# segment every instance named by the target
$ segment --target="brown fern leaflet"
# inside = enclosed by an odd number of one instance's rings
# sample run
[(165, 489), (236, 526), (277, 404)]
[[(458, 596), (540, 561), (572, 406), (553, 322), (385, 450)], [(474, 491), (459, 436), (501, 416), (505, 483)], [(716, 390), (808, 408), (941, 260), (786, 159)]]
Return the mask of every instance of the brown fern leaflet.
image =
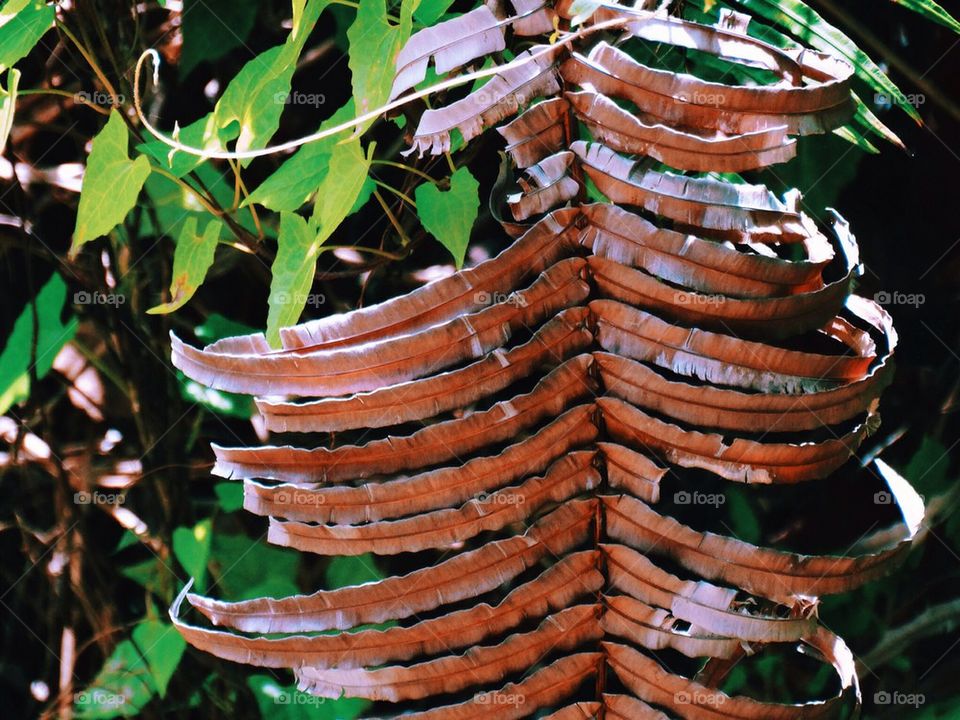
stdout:
[[(661, 486), (670, 478), (687, 498), (721, 482), (784, 486), (860, 472), (854, 453), (878, 422), (877, 404), (891, 377), (896, 334), (884, 309), (850, 292), (860, 268), (855, 239), (839, 214), (820, 225), (801, 210), (797, 193), (778, 198), (766, 188), (699, 173), (736, 173), (787, 161), (796, 154), (796, 137), (836, 129), (852, 116), (849, 66), (807, 48), (778, 49), (746, 34), (748, 18), (725, 12), (715, 28), (655, 12), (600, 4), (589, 19), (610, 31), (583, 34), (578, 43), (533, 45), (507, 70), (459, 101), (423, 112), (410, 150), (435, 154), (449, 150), (454, 129), (468, 141), (498, 122), (513, 165), (503, 184), (517, 186), (494, 201), (513, 214), (503, 227), (517, 239), (497, 257), (382, 304), (284, 329), (279, 352), (260, 335), (226, 339), (198, 351), (173, 337), (173, 363), (191, 377), (217, 389), (253, 394), (270, 431), (309, 433), (377, 430), (377, 438), (332, 446), (215, 447), (217, 475), (243, 480), (246, 510), (269, 518), (269, 542), (323, 555), (414, 554), (417, 569), (379, 582), (287, 598), (226, 602), (186, 593), (170, 613), (190, 644), (231, 661), (294, 670), (301, 689), (326, 697), (358, 697), (422, 708), (410, 718), (840, 718), (860, 697), (850, 651), (816, 617), (816, 598), (848, 590), (890, 571), (922, 527), (923, 504), (910, 485), (880, 460), (873, 463), (899, 505), (904, 522), (864, 538), (845, 555), (809, 555), (755, 545), (683, 523), (662, 507)], [(505, 49), (507, 36), (543, 36), (568, 27), (573, 11), (567, 2), (549, 8), (525, 1), (488, 6), (415, 34), (397, 58), (396, 97), (423, 81), (430, 61), (441, 74)], [(835, 695), (804, 704), (772, 704), (723, 693), (717, 686), (738, 659), (781, 647), (797, 649), (836, 669)], [(647, 66), (627, 53), (628, 41), (672, 45), (775, 74), (777, 83), (754, 86), (731, 85)], [(220, 631), (181, 620), (184, 598)], [(610, 202), (588, 202), (587, 182)], [(390, 427), (420, 428), (392, 436)]]

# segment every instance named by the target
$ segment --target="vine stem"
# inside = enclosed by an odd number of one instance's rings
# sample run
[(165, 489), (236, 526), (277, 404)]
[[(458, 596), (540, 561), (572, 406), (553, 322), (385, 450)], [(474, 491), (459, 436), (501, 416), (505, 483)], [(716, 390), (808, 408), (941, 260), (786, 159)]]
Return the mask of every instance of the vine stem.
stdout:
[(149, 133), (172, 149), (207, 159), (234, 160), (252, 159), (284, 152), (361, 126), (383, 114), (399, 108), (411, 102), (439, 92), (520, 67), (541, 57), (555, 52), (558, 47), (568, 45), (592, 33), (625, 25), (637, 21), (637, 14), (604, 21), (565, 35), (546, 48), (525, 57), (518, 58), (503, 65), (475, 71), (443, 81), (388, 103), (333, 127), (273, 146), (257, 150), (237, 151), (214, 151), (184, 144), (175, 138), (166, 136), (147, 119), (142, 110), (140, 83), (143, 65), (148, 57), (152, 60), (154, 85), (159, 83), (160, 54), (153, 48), (146, 49), (138, 59), (135, 69), (133, 102), (138, 118)]
[(116, 90), (85, 46), (80, 42), (64, 23), (57, 21), (57, 27), (73, 44), (82, 55), (104, 87), (106, 91), (110, 94), (113, 107), (118, 107), (121, 105), (120, 98)]
[(18, 96), (56, 96), (68, 98), (80, 105), (88, 107), (102, 115), (108, 116), (111, 109), (102, 107), (86, 99), (78, 92), (70, 92), (65, 90), (53, 89), (27, 89), (25, 90), (18, 90)]

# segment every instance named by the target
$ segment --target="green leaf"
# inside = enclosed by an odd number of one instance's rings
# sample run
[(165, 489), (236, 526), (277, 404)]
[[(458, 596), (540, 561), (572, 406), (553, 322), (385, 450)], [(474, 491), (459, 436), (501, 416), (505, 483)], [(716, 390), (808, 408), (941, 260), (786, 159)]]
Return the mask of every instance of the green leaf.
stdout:
[(255, 328), (228, 318), (218, 313), (211, 313), (202, 324), (194, 328), (194, 334), (197, 339), (209, 343), (228, 337), (249, 334), (256, 332)]
[[(230, 82), (215, 107), (213, 112), (182, 129), (174, 132), (174, 137), (184, 144), (210, 151), (223, 151), (229, 142), (236, 140), (236, 151), (243, 151), (264, 147), (278, 128), (281, 114), (285, 108), (296, 63), (306, 39), (329, 0), (311, 0), (304, 7), (301, 2), (295, 6), (296, 22), (285, 43), (274, 47), (249, 60)], [(203, 162), (203, 157), (173, 151), (160, 140), (144, 144), (141, 149), (155, 158), (179, 177), (194, 169)], [(249, 163), (249, 159), (240, 162), (245, 166)]]
[(135, 717), (150, 701), (156, 691), (150, 670), (141, 654), (131, 640), (124, 640), (119, 643), (89, 686), (74, 697), (75, 716), (84, 720), (96, 720), (119, 717)]
[(320, 247), (350, 213), (354, 212), (365, 189), (370, 189), (367, 176), (375, 145), (371, 143), (365, 158), (358, 137), (345, 142), (331, 147), (327, 171), (317, 190), (314, 211), (310, 224), (297, 214), (290, 212), (281, 213), (278, 250), (271, 269), (272, 274), (266, 335), (269, 343), (276, 348), (280, 345), (280, 328), (295, 324), (299, 319), (308, 300)]
[(300, 554), (294, 550), (270, 546), (258, 540), (243, 535), (218, 532), (214, 535), (211, 553), (211, 567), (216, 577), (218, 593), (226, 599), (237, 601), (260, 597), (279, 597), (297, 594), (301, 589), (295, 584)]
[(55, 14), (55, 6), (39, 0), (9, 0), (0, 11), (0, 72), (11, 67), (28, 54), (53, 25)]
[(430, 26), (437, 22), (450, 7), (453, 3), (453, 0), (422, 0), (416, 9), (413, 14), (414, 19), (423, 26)]
[(13, 125), (17, 92), (19, 80), (21, 75), (19, 71), (15, 69), (11, 69), (8, 75), (8, 87), (5, 89), (0, 85), (0, 155), (4, 151), (9, 135)]
[(70, 255), (74, 257), (85, 243), (106, 234), (123, 221), (127, 214), (135, 205), (141, 189), (150, 173), (150, 165), (146, 157), (140, 156), (131, 162), (128, 156), (128, 138), (126, 125), (117, 110), (111, 110), (108, 122), (94, 140), (83, 179), (75, 231)]
[(180, 77), (185, 77), (201, 62), (219, 59), (234, 49), (243, 46), (253, 27), (259, 3), (255, 0), (184, 0), (181, 14), (183, 43), (179, 64)]
[[(389, 22), (385, 0), (359, 0), (356, 18), (347, 33), (349, 44), (349, 58), (348, 63), (352, 76), (353, 96), (357, 112), (363, 114), (381, 106), (387, 101), (393, 80), (395, 58), (410, 36), (412, 27), (412, 14), (417, 4), (416, 0), (403, 0), (400, 10), (400, 24), (394, 25)], [(360, 128), (361, 132), (371, 125), (371, 121)]]
[(307, 302), (307, 296), (312, 284), (320, 244), (317, 240), (317, 233), (302, 216), (293, 213), (281, 213), (278, 250), (271, 268), (272, 276), (268, 303), (267, 336), (268, 342), (274, 347), (280, 347), (280, 328), (296, 324)]
[[(201, 229), (212, 218), (208, 211), (202, 206), (194, 193), (165, 176), (157, 173), (152, 173), (143, 186), (153, 212), (143, 212), (140, 232), (145, 235), (165, 236), (176, 238), (181, 234), (183, 226), (189, 218), (194, 217)], [(195, 169), (196, 176), (210, 192), (221, 207), (231, 207), (234, 197), (234, 186), (231, 178), (223, 174), (211, 164), (205, 163)], [(238, 224), (256, 234), (257, 229), (249, 210), (234, 214), (234, 219)], [(269, 232), (269, 225), (263, 229)], [(184, 153), (178, 157), (187, 157)]]
[[(77, 326), (76, 318), (71, 317), (65, 324), (60, 319), (66, 298), (66, 286), (60, 275), (54, 274), (17, 318), (0, 356), (0, 415), (4, 414), (13, 405), (28, 398), (30, 389), (30, 372), (31, 360), (35, 363), (34, 371), (38, 379), (42, 379), (50, 370), (56, 356), (62, 347), (74, 337)], [(36, 341), (36, 356), (32, 358), (34, 342), (34, 311), (38, 330)]]
[(358, 556), (342, 556), (334, 557), (330, 562), (326, 571), (326, 588), (331, 590), (354, 585), (358, 585), (383, 579), (383, 575), (376, 566), (374, 558), (370, 553)]
[(242, 509), (243, 505), (243, 487), (240, 483), (234, 482), (222, 482), (214, 485), (214, 491), (218, 499), (222, 512), (229, 513)]
[[(184, 176), (202, 164), (205, 160), (197, 155), (174, 151), (165, 143), (158, 139), (137, 145), (137, 150), (151, 156), (159, 165), (179, 178)], [(209, 151), (220, 151), (226, 149), (225, 144), (226, 140), (221, 138), (213, 113), (210, 113), (182, 128), (177, 127), (172, 135), (183, 144), (193, 147), (199, 147)]]
[(148, 620), (139, 624), (132, 632), (133, 640), (142, 655), (146, 660), (159, 696), (164, 698), (170, 680), (181, 658), (187, 643), (172, 624), (154, 620)]
[(948, 475), (950, 456), (947, 450), (941, 442), (932, 436), (924, 435), (919, 448), (904, 469), (903, 474), (920, 493), (928, 497), (949, 490)]
[(956, 33), (960, 34), (960, 23), (953, 16), (937, 3), (932, 0), (892, 0), (896, 3), (950, 29)]
[(741, 489), (731, 486), (724, 494), (732, 527), (738, 539), (751, 543), (759, 543), (762, 538), (761, 529), (755, 514)]
[(148, 314), (164, 314), (172, 312), (183, 306), (193, 295), (203, 282), (209, 269), (213, 265), (215, 251), (224, 225), (218, 219), (208, 222), (202, 234), (197, 232), (197, 218), (189, 217), (184, 224), (176, 245), (170, 289), (171, 298), (169, 302), (147, 309)]
[(357, 208), (357, 202), (366, 184), (375, 144), (371, 143), (365, 158), (358, 137), (346, 143), (336, 145), (332, 150), (329, 163), (329, 171), (317, 189), (311, 221), (318, 230), (319, 244), (325, 242), (345, 218)]
[(878, 92), (888, 95), (913, 119), (920, 123), (919, 114), (888, 76), (846, 35), (828, 22), (801, 0), (732, 0), (753, 13), (772, 22), (803, 41), (819, 49), (835, 53), (846, 59), (854, 68), (856, 74)]
[[(214, 122), (217, 127), (227, 132), (229, 139), (237, 138), (235, 149), (241, 152), (266, 146), (269, 140), (278, 128), (281, 115), (286, 106), (297, 61), (306, 39), (329, 0), (312, 0), (298, 16), (296, 25), (285, 43), (262, 53), (247, 63), (230, 83), (214, 109)], [(251, 160), (243, 160), (240, 164), (247, 165)]]
[(252, 397), (214, 389), (190, 379), (178, 370), (177, 375), (182, 397), (189, 402), (198, 403), (206, 409), (216, 414), (247, 420), (251, 418), (255, 411), (255, 405)]
[(172, 572), (163, 561), (156, 557), (151, 557), (146, 560), (126, 566), (121, 569), (121, 574), (139, 584), (149, 591), (169, 602), (173, 601), (175, 577), (171, 578)]
[[(317, 189), (329, 173), (329, 168), (331, 155), (343, 137), (332, 136), (303, 146), (252, 192), (244, 204), (256, 203), (278, 212), (291, 212), (301, 207)], [(321, 131), (340, 124), (354, 117), (354, 105), (352, 99), (319, 126)]]
[(174, 530), (172, 546), (174, 555), (189, 575), (195, 579), (195, 584), (202, 593), (206, 587), (205, 581), (207, 566), (209, 560), (212, 540), (212, 523), (210, 519), (205, 519), (196, 524), (193, 528), (179, 527)]
[(879, 154), (880, 150), (852, 125), (847, 125), (831, 131), (834, 134), (848, 142), (855, 145), (864, 151), (870, 154)]
[(443, 193), (435, 185), (427, 183), (416, 187), (415, 198), (419, 217), (425, 229), (433, 235), (452, 254), (458, 269), (462, 266), (473, 225), (477, 217), (480, 205), (479, 194), (479, 184), (466, 167), (460, 167), (450, 178), (450, 189)]

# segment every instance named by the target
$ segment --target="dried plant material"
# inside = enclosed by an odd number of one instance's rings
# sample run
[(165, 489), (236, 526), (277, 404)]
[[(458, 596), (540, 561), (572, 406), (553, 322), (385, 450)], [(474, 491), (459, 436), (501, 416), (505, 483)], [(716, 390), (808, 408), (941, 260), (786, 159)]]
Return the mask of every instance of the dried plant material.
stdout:
[(574, 158), (572, 152), (564, 151), (550, 156), (530, 166), (523, 171), (518, 181), (521, 191), (506, 198), (515, 219), (520, 221), (545, 212), (576, 198), (581, 188), (580, 183), (569, 174)]
[(518, 167), (525, 168), (560, 150), (563, 146), (565, 139), (565, 127), (569, 105), (563, 98), (555, 98), (535, 104), (512, 121), (496, 129), (508, 143), (506, 150)]
[[(877, 424), (879, 396), (890, 381), (897, 337), (886, 311), (851, 292), (860, 268), (856, 241), (838, 213), (819, 225), (801, 212), (798, 192), (778, 198), (764, 186), (733, 182), (721, 175), (783, 163), (796, 153), (795, 136), (832, 130), (850, 117), (849, 66), (810, 51), (781, 50), (747, 35), (747, 18), (723, 11), (718, 27), (690, 23), (644, 6), (492, 1), (479, 10), (415, 35), (401, 54), (394, 94), (422, 81), (431, 58), (442, 73), (500, 51), (508, 24), (514, 35), (566, 33), (558, 18), (597, 23), (618, 18), (634, 40), (705, 52), (733, 65), (769, 70), (779, 79), (771, 85), (730, 85), (648, 67), (589, 31), (519, 53), (520, 60), (463, 99), (425, 112), (410, 149), (435, 154), (449, 150), (454, 129), (467, 140), (538, 100), (499, 131), (507, 144), (490, 211), (516, 241), (497, 257), (385, 303), (284, 329), (279, 352), (258, 335), (226, 339), (198, 351), (174, 339), (174, 361), (187, 375), (219, 388), (255, 394), (267, 427), (277, 432), (357, 432), (349, 443), (320, 437), (306, 446), (216, 447), (215, 475), (243, 480), (245, 510), (267, 517), (269, 542), (321, 555), (407, 555), (415, 570), (369, 584), (290, 597), (225, 602), (186, 593), (174, 604), (170, 617), (191, 644), (226, 660), (294, 670), (300, 689), (324, 697), (357, 697), (429, 708), (403, 717), (437, 720), (732, 719), (833, 718), (860, 700), (852, 654), (815, 618), (816, 597), (849, 590), (892, 571), (922, 531), (923, 501), (902, 477), (877, 461), (904, 521), (870, 535), (840, 555), (806, 555), (698, 530), (657, 508), (666, 476), (684, 486), (704, 476), (749, 485), (799, 483), (857, 471), (850, 457)], [(791, 706), (726, 695), (707, 683), (729, 662), (774, 645), (791, 645), (834, 668), (841, 688), (834, 697)], [(707, 660), (693, 680), (666, 669), (655, 657), (661, 649)], [(182, 619), (183, 599), (206, 620), (224, 631)], [(507, 199), (514, 219), (498, 217), (514, 180), (522, 191)], [(715, 173), (707, 178), (655, 169), (658, 160), (680, 171)], [(611, 202), (584, 203), (597, 190)], [(371, 428), (399, 428), (367, 440)], [(621, 693), (604, 692), (614, 675)], [(578, 139), (584, 127), (598, 143)]]
[(681, 224), (713, 232), (739, 241), (754, 240), (766, 242), (800, 242), (810, 234), (799, 212), (790, 208), (763, 186), (725, 183), (707, 178), (693, 178), (645, 169), (640, 161), (632, 161), (601, 144), (575, 141), (570, 148), (580, 159), (587, 174), (600, 190), (612, 201), (640, 207)]
[(677, 169), (697, 171), (740, 172), (788, 161), (796, 156), (796, 141), (787, 138), (787, 125), (738, 134), (728, 134), (717, 131), (691, 130), (686, 132), (658, 122), (650, 115), (646, 121), (622, 109), (603, 94), (589, 91), (564, 94), (577, 116), (584, 122), (594, 139), (619, 152), (652, 157)]
[(412, 35), (397, 56), (396, 71), (390, 95), (391, 100), (413, 87), (425, 79), (429, 61), (432, 57), (436, 74), (443, 75), (476, 59), (505, 49), (504, 27), (506, 22), (497, 18), (487, 6), (481, 6), (456, 18), (423, 29)]
[(413, 139), (413, 145), (407, 153), (416, 151), (420, 157), (426, 152), (433, 155), (449, 152), (451, 145), (450, 132), (458, 130), (465, 141), (469, 141), (487, 128), (512, 115), (536, 97), (555, 95), (560, 88), (556, 75), (555, 60), (561, 47), (535, 46), (518, 55), (514, 62), (524, 61), (500, 73), (480, 88), (462, 99), (441, 108), (427, 110), (421, 118)]

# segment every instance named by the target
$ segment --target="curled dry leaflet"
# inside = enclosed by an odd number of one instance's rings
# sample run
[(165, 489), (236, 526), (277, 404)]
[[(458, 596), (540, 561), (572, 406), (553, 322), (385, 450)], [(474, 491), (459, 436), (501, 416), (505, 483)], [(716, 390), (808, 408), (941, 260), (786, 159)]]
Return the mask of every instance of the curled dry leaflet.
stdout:
[[(171, 613), (180, 631), (196, 647), (231, 661), (293, 670), (305, 692), (395, 702), (411, 718), (823, 718), (843, 716), (861, 699), (851, 653), (816, 617), (817, 597), (849, 590), (891, 571), (921, 530), (924, 504), (908, 483), (880, 460), (861, 468), (855, 450), (876, 426), (879, 397), (891, 378), (896, 335), (888, 314), (876, 302), (850, 294), (860, 268), (855, 241), (839, 214), (820, 225), (800, 210), (797, 195), (779, 198), (762, 186), (664, 170), (728, 173), (784, 162), (795, 155), (796, 136), (831, 131), (852, 117), (849, 66), (808, 49), (779, 50), (748, 35), (746, 18), (725, 13), (715, 28), (650, 11), (595, 4), (586, 26), (623, 19), (613, 32), (584, 33), (579, 43), (532, 46), (530, 59), (448, 106), (426, 110), (412, 136), (412, 150), (437, 154), (449, 148), (454, 128), (468, 140), (499, 122), (510, 159), (491, 205), (513, 215), (502, 226), (517, 239), (495, 258), (379, 305), (286, 328), (278, 352), (260, 335), (224, 339), (199, 351), (173, 337), (173, 363), (193, 379), (222, 390), (254, 394), (269, 430), (302, 433), (372, 431), (376, 438), (322, 446), (216, 447), (216, 474), (243, 480), (245, 509), (269, 518), (269, 542), (323, 555), (419, 553), (410, 572), (367, 584), (292, 597), (225, 602), (184, 592)], [(698, 530), (657, 509), (665, 474), (774, 486), (859, 472), (882, 477), (903, 518), (838, 555), (804, 555)], [(424, 78), (430, 61), (442, 74), (502, 50), (510, 36), (549, 35), (567, 26), (574, 11), (522, 1), (508, 8), (486, 6), (414, 35), (398, 57), (394, 94), (407, 92)], [(794, 648), (833, 668), (838, 678), (830, 697), (769, 703), (721, 692), (717, 684), (739, 657), (780, 648)], [(735, 87), (646, 66), (623, 50), (638, 43), (665, 43), (774, 73), (778, 83)], [(659, 658), (671, 652), (703, 661), (699, 673), (678, 674)], [(587, 202), (588, 180), (610, 203)], [(688, 496), (706, 489), (680, 482)], [(387, 629), (356, 627), (391, 622)]]

